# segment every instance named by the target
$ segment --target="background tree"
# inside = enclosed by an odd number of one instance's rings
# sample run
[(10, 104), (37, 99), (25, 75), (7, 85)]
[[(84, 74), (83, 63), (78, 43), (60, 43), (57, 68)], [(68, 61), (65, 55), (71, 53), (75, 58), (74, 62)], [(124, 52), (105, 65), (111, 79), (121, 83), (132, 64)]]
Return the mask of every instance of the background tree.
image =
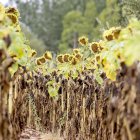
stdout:
[(106, 6), (105, 7), (99, 16), (99, 18), (101, 21), (101, 22), (106, 24), (107, 23), (112, 26), (118, 25), (119, 23), (118, 22), (120, 17), (119, 13), (120, 15), (119, 1), (117, 0), (106, 0)]
[(133, 17), (135, 17), (139, 19), (140, 19), (140, 0), (122, 0), (121, 2), (122, 12), (122, 16), (121, 21), (122, 25), (127, 25), (129, 19)]
[[(70, 0), (58, 0), (60, 1), (54, 0), (41, 0), (43, 1), (37, 0), (39, 1), (33, 0), (31, 0), (26, 2), (21, 1), (17, 3), (19, 9), (21, 13), (21, 17), (22, 17), (21, 21), (31, 28), (32, 32), (33, 32), (38, 35), (37, 36), (43, 40), (45, 44), (49, 49), (53, 51), (57, 51), (61, 36), (61, 33), (63, 29), (63, 25), (62, 23), (64, 15), (69, 11), (73, 9), (78, 9), (82, 11), (84, 8), (84, 0), (76, 0), (78, 1)], [(26, 8), (26, 12), (25, 10)]]
[(30, 29), (32, 33), (36, 34), (36, 37), (43, 41), (46, 47), (50, 50), (55, 52), (68, 50), (66, 49), (70, 48), (77, 47), (77, 38), (82, 35), (84, 35), (88, 36), (90, 40), (97, 40), (102, 29), (107, 28), (108, 25), (111, 26), (117, 25), (118, 23), (119, 18), (118, 17), (119, 15), (118, 0), (58, 0), (29, 0), (31, 1), (25, 0), (27, 1), (19, 1), (17, 2), (17, 6), (21, 14), (21, 22), (25, 23)]
[(68, 48), (73, 48), (77, 47), (77, 41), (79, 36), (85, 35), (89, 37), (90, 38), (93, 33), (93, 30), (95, 22), (95, 18), (97, 14), (97, 11), (96, 6), (93, 0), (89, 0), (86, 4), (84, 10), (86, 11), (75, 10), (69, 12), (64, 16), (63, 25), (63, 31), (61, 37), (61, 43), (59, 44), (59, 48), (61, 52), (65, 52)]
[(22, 30), (25, 35), (27, 39), (28, 40), (29, 40), (30, 47), (35, 50), (36, 50), (38, 55), (42, 55), (46, 50), (47, 49), (43, 41), (40, 39), (33, 33), (32, 32), (29, 27), (28, 27), (23, 23), (21, 23), (21, 26)]
[(102, 6), (103, 9), (99, 8), (101, 7), (98, 8), (97, 1), (89, 0), (86, 3), (85, 10), (83, 13), (80, 11), (71, 11), (65, 15), (63, 22), (63, 31), (61, 37), (61, 43), (59, 44), (59, 48), (61, 52), (65, 52), (68, 48), (74, 48), (77, 46), (75, 42), (75, 40), (78, 40), (78, 37), (83, 35), (88, 36), (89, 39), (92, 40), (99, 40), (100, 36), (98, 35), (102, 34), (100, 32), (112, 26), (116, 26), (119, 25), (120, 15), (120, 9), (118, 4), (119, 4), (117, 0), (106, 0), (104, 4)]

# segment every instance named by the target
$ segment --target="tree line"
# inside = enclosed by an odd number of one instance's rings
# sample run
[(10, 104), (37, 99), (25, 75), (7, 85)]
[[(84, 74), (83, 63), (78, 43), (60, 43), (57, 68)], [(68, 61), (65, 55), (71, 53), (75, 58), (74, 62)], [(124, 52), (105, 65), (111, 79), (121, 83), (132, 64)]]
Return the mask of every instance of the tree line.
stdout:
[(69, 51), (73, 48), (76, 48), (78, 44), (77, 39), (78, 41), (79, 36), (85, 35), (92, 41), (97, 41), (98, 38), (101, 38), (100, 35), (104, 30), (109, 28), (113, 26), (120, 26), (120, 25), (124, 26), (127, 24), (129, 17), (135, 15), (138, 19), (139, 17), (140, 8), (138, 7), (140, 2), (136, 0), (58, 0), (28, 0), (24, 1), (16, 1), (16, 4), (21, 14), (21, 22), (24, 23), (23, 30), (27, 35), (27, 39), (31, 40), (31, 47), (36, 48), (39, 53), (42, 53), (46, 48), (56, 53)]

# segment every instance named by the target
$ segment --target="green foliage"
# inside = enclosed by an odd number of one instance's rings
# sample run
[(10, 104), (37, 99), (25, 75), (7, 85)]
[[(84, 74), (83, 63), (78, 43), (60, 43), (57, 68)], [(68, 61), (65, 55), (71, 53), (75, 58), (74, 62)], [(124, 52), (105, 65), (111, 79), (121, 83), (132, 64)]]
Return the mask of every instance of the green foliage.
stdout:
[(89, 22), (89, 24), (95, 24), (95, 18), (96, 18), (98, 14), (97, 13), (97, 7), (94, 1), (93, 0), (89, 0), (89, 2), (87, 2), (86, 7), (84, 14), (85, 19), (86, 17), (87, 22)]
[(127, 65), (130, 66), (137, 60), (140, 60), (140, 52), (139, 54), (140, 50), (139, 42), (140, 40), (140, 25), (139, 21), (135, 19), (131, 19), (130, 23), (126, 29), (125, 29), (121, 32), (121, 36), (120, 39), (122, 39), (124, 43), (124, 50), (123, 52), (124, 56), (124, 60)]
[(99, 19), (103, 27), (109, 27), (119, 25), (120, 15), (120, 8), (118, 4), (118, 0), (106, 0), (106, 6), (103, 10), (99, 16)]
[(73, 10), (77, 10), (83, 11), (85, 3), (85, 0), (61, 0), (57, 1), (53, 0), (50, 2), (50, 0), (43, 0), (42, 2), (39, 0), (34, 0), (27, 2), (19, 1), (18, 0), (17, 5), (21, 14), (22, 19), (20, 20), (24, 23), (29, 27), (30, 27), (34, 34), (35, 33), (37, 36), (37, 38), (42, 39), (45, 44), (46, 47), (56, 52), (58, 51), (58, 46), (60, 42), (61, 36), (61, 35), (63, 28), (62, 22), (63, 18), (69, 11)]
[(74, 48), (78, 46), (77, 41), (79, 36), (85, 35), (91, 37), (93, 32), (93, 28), (95, 23), (95, 17), (97, 14), (97, 12), (96, 7), (94, 2), (90, 0), (87, 4), (85, 8), (86, 8), (83, 15), (81, 11), (71, 11), (65, 15), (63, 22), (63, 30), (61, 38), (61, 45), (60, 43), (59, 48), (61, 52), (65, 52), (67, 48)]
[[(117, 0), (113, 0), (113, 2), (111, 1), (111, 4), (107, 4), (110, 3), (110, 2), (106, 2), (106, 0), (61, 0), (57, 1), (53, 0), (52, 1), (48, 0), (38, 1), (33, 0), (29, 2), (18, 1), (17, 5), (21, 14), (21, 21), (31, 28), (32, 32), (36, 34), (39, 39), (43, 40), (43, 43), (44, 41), (46, 47), (55, 52), (60, 51), (60, 52), (64, 52), (68, 49), (77, 47), (77, 40), (79, 36), (84, 35), (88, 36), (90, 40), (94, 39), (94, 40), (98, 39), (98, 38), (100, 34), (100, 30), (105, 27), (106, 29), (106, 24), (108, 22), (110, 26), (111, 26), (118, 24), (118, 15), (119, 9), (117, 4)], [(65, 25), (69, 25), (69, 27), (65, 27)], [(79, 13), (78, 17), (77, 17), (77, 13)], [(79, 18), (80, 19), (76, 19), (76, 17)], [(74, 27), (78, 27), (79, 28), (74, 28)], [(70, 21), (70, 23), (67, 22)], [(106, 21), (107, 18), (107, 22)]]
[(122, 7), (121, 14), (122, 12), (121, 17), (122, 15), (121, 20), (121, 24), (126, 26), (127, 25), (130, 18), (134, 18), (134, 17), (138, 19), (140, 19), (140, 1), (138, 0), (122, 0), (121, 9)]
[(60, 84), (55, 82), (55, 80), (54, 80), (47, 82), (48, 90), (50, 96), (52, 97), (56, 97), (58, 95), (58, 91), (60, 87)]
[(64, 25), (64, 30), (62, 34), (62, 44), (60, 44), (59, 48), (61, 49), (61, 52), (66, 50), (62, 50), (63, 49), (62, 45), (63, 44), (67, 44), (68, 48), (67, 46), (66, 49), (69, 48), (73, 48), (74, 44), (74, 39), (77, 40), (79, 35), (80, 35), (80, 36), (84, 34), (86, 35), (90, 32), (90, 28), (91, 29), (89, 24), (88, 24), (86, 20), (79, 11), (72, 11), (68, 13), (64, 18), (63, 27)]
[(29, 45), (30, 45), (32, 49), (36, 50), (38, 55), (42, 55), (45, 51), (47, 47), (45, 46), (44, 42), (40, 39), (33, 33), (32, 32), (25, 24), (21, 23), (21, 27), (23, 32), (25, 35), (28, 41), (29, 40), (30, 40)]

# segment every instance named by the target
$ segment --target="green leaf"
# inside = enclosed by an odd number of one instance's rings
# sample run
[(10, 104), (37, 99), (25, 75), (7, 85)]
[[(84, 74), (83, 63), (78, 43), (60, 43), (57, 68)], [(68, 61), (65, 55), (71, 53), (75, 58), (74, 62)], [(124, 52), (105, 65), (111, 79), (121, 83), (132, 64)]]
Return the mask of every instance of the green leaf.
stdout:
[(100, 75), (100, 72), (96, 70), (94, 72), (94, 76), (97, 82), (101, 85), (103, 84), (103, 80)]
[(58, 89), (53, 87), (54, 86), (49, 86), (48, 89), (49, 95), (52, 97), (56, 97), (58, 94)]

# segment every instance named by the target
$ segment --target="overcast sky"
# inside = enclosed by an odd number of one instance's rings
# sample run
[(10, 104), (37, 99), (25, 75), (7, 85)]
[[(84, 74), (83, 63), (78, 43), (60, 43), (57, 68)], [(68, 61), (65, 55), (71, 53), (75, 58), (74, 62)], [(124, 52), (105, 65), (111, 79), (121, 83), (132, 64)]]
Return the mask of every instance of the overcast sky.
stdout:
[(4, 4), (8, 3), (8, 0), (0, 0), (1, 3)]
[[(0, 0), (0, 4), (1, 3), (6, 6), (11, 6), (16, 7), (16, 4), (13, 0), (13, 3), (9, 3), (8, 1), (10, 0)], [(25, 0), (21, 0), (23, 1)]]

